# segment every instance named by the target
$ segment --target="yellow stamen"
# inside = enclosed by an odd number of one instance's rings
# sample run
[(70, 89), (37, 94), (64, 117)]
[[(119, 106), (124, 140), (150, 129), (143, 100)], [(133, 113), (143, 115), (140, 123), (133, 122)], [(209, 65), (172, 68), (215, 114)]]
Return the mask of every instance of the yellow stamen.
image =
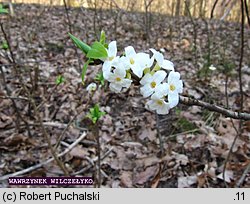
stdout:
[(177, 88), (172, 84), (170, 86), (170, 90), (173, 91)]
[(133, 58), (131, 58), (130, 61), (131, 64), (134, 64), (135, 62)]
[(159, 100), (157, 100), (157, 104), (161, 106), (163, 105), (163, 101)]
[(114, 59), (114, 56), (110, 57), (109, 56), (108, 60), (111, 61)]
[(152, 83), (150, 84), (152, 88), (155, 88), (156, 86), (156, 82), (152, 81), (154, 82), (150, 82)]
[(121, 78), (117, 77), (116, 80), (118, 82), (122, 81), (121, 80)]

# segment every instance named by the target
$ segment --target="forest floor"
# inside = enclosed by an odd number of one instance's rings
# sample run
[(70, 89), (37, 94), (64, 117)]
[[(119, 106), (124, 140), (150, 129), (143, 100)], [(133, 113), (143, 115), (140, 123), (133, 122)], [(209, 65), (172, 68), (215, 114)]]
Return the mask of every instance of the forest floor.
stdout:
[[(98, 102), (106, 114), (100, 122), (101, 154), (106, 156), (101, 160), (102, 180), (102, 187), (109, 187), (225, 187), (225, 183), (230, 187), (234, 187), (241, 177), (250, 162), (250, 122), (243, 122), (242, 135), (237, 139), (226, 167), (224, 183), (222, 174), (225, 161), (233, 141), (237, 134), (238, 120), (231, 119), (199, 107), (180, 105), (172, 110), (169, 115), (159, 117), (157, 122), (155, 114), (145, 109), (145, 100), (141, 97), (138, 86), (130, 88), (126, 93), (114, 94), (108, 91), (95, 93), (93, 101)], [(82, 66), (85, 60), (79, 50), (77, 55), (73, 44), (67, 34), (69, 30), (64, 7), (48, 7), (15, 4), (15, 18), (0, 17), (10, 39), (13, 51), (25, 84), (35, 101), (40, 116), (54, 146), (58, 141), (58, 137), (69, 122), (76, 115), (75, 119), (64, 135), (57, 151), (62, 152), (86, 130), (87, 135), (72, 151), (61, 158), (71, 175), (88, 176), (95, 176), (96, 168), (92, 163), (97, 157), (97, 143), (85, 117), (88, 111), (85, 105), (88, 100), (86, 85), (94, 81), (95, 75), (101, 70), (101, 66), (89, 66), (85, 86), (80, 81), (79, 61)], [(180, 72), (184, 83), (184, 95), (235, 110), (239, 110), (240, 95), (238, 77), (238, 70), (240, 55), (240, 24), (213, 20), (207, 21), (200, 19), (195, 20), (197, 39), (194, 38), (194, 26), (188, 17), (175, 18), (156, 14), (152, 15), (148, 41), (143, 21), (144, 14), (119, 11), (98, 11), (95, 24), (94, 9), (69, 9), (72, 33), (89, 44), (96, 39), (94, 24), (96, 31), (105, 30), (108, 40), (116, 40), (120, 51), (126, 46), (131, 45), (138, 51), (148, 51), (151, 47), (164, 51), (164, 56), (175, 64), (175, 68)], [(21, 121), (19, 132), (15, 129), (16, 113), (11, 100), (7, 98), (3, 82), (1, 77), (0, 93), (0, 187), (9, 187), (7, 179), (1, 180), (2, 176), (28, 168), (47, 160), (51, 155), (32, 107), (16, 73), (6, 56), (10, 53), (1, 47), (0, 52), (0, 64), (4, 71), (7, 85), (13, 97), (19, 97), (19, 99), (14, 99), (21, 114), (28, 123), (29, 128)], [(245, 32), (245, 50), (243, 64), (244, 111), (250, 113), (250, 30), (247, 26)], [(63, 176), (62, 172), (55, 162), (51, 162), (21, 176)], [(165, 152), (161, 156), (157, 132), (162, 135)], [(64, 76), (65, 82), (56, 87), (56, 79), (59, 74)], [(248, 173), (241, 187), (250, 187), (250, 173)], [(3, 35), (0, 34), (0, 43), (4, 43)], [(216, 66), (216, 70), (209, 70), (210, 65)], [(227, 95), (225, 91), (225, 83), (228, 87)]]

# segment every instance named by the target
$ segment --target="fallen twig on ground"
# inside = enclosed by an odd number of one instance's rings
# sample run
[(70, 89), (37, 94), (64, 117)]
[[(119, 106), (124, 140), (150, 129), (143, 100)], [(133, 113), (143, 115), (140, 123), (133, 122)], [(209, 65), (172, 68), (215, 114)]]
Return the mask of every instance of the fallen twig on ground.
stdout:
[[(53, 157), (49, 159), (36, 165), (30, 167), (17, 172), (5, 175), (1, 177), (0, 176), (0, 181), (2, 181), (8, 179), (10, 177), (19, 176), (25, 174), (42, 167), (45, 165), (49, 164), (50, 162), (54, 161), (54, 157)], [(62, 152), (58, 154), (58, 158), (63, 156), (70, 152), (78, 143), (86, 137), (86, 132), (84, 132), (81, 136), (70, 145)]]

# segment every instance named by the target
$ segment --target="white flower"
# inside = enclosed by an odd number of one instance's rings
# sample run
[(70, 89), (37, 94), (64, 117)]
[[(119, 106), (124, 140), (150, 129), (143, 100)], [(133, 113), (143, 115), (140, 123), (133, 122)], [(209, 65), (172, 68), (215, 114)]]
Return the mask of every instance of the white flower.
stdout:
[(167, 70), (171, 70), (174, 71), (174, 65), (171, 61), (167, 60), (165, 60), (163, 54), (159, 52), (154, 49), (150, 49), (150, 50), (153, 54), (154, 59), (156, 60), (158, 65), (162, 68)]
[(102, 69), (104, 78), (107, 79), (109, 72), (110, 74), (111, 68), (112, 66), (116, 64), (119, 58), (117, 55), (116, 57), (117, 53), (117, 46), (116, 41), (113, 41), (109, 43), (107, 51), (108, 55), (108, 56), (104, 61), (103, 67)]
[(134, 71), (133, 72), (140, 78), (142, 77), (144, 69), (148, 68), (152, 68), (150, 67), (152, 66), (154, 62), (154, 58), (152, 56), (150, 59), (150, 55), (145, 53), (137, 53), (136, 58), (135, 56), (136, 63), (137, 61), (140, 65), (141, 66), (140, 69), (138, 69)]
[(136, 53), (133, 47), (131, 46), (129, 46), (125, 48), (125, 52), (127, 63), (127, 64), (132, 70), (134, 74), (140, 78), (141, 78), (143, 74), (143, 70), (148, 67), (151, 67), (153, 63), (153, 59), (150, 59), (150, 57), (148, 54), (144, 53)]
[(208, 68), (213, 71), (217, 69), (216, 68), (214, 65), (212, 65)]
[(164, 80), (166, 76), (166, 72), (162, 70), (155, 72), (153, 75), (149, 73), (145, 74), (141, 81), (139, 82), (143, 85), (140, 89), (141, 93), (143, 96), (143, 97), (147, 97), (151, 95), (160, 83)]
[(113, 66), (116, 68), (120, 68), (118, 67), (123, 68), (126, 70), (129, 70), (130, 68), (129, 64), (126, 57), (125, 56), (121, 56), (121, 58), (120, 56), (118, 60), (117, 58), (117, 60), (114, 64)]
[(87, 87), (86, 90), (90, 93), (94, 92), (95, 91), (97, 87), (96, 83), (92, 82), (94, 83), (90, 83)]
[(151, 96), (151, 100), (146, 103), (146, 107), (150, 110), (156, 110), (157, 114), (168, 114), (170, 109), (170, 105), (164, 99), (165, 97), (168, 93), (168, 87), (169, 87), (167, 83), (163, 83), (159, 85), (158, 85), (156, 89), (155, 88), (155, 93)]
[(122, 68), (117, 68), (113, 71), (115, 72), (110, 72), (107, 79), (110, 83), (110, 90), (116, 93), (117, 93), (121, 92), (122, 88), (126, 88), (126, 89), (130, 87), (132, 80), (124, 78), (126, 77), (126, 70)]
[(146, 104), (146, 107), (151, 110), (156, 110), (156, 113), (159, 114), (168, 114), (170, 109), (169, 103), (165, 102), (164, 99), (153, 99), (149, 100)]
[(150, 97), (156, 100), (157, 99), (161, 99), (168, 95), (169, 91), (169, 85), (167, 83), (163, 83), (159, 85), (155, 88), (155, 91), (154, 89), (155, 93)]
[(172, 108), (176, 106), (179, 102), (179, 93), (182, 93), (183, 89), (183, 83), (181, 79), (180, 81), (180, 73), (172, 71), (169, 74), (167, 82), (169, 87), (168, 96), (168, 101), (170, 105), (170, 108)]

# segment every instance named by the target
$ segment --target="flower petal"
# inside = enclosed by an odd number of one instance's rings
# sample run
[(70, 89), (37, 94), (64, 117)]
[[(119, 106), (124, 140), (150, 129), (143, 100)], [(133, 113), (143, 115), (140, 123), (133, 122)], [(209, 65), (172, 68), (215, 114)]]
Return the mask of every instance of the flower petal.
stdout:
[(157, 104), (155, 100), (149, 100), (146, 104), (147, 109), (152, 110), (156, 110), (158, 108)]
[(132, 57), (136, 55), (136, 53), (133, 47), (131, 46), (129, 46), (125, 48), (125, 53), (126, 57)]
[(162, 83), (164, 84), (161, 84), (156, 87), (154, 91), (156, 92), (151, 96), (151, 98), (155, 100), (160, 99), (168, 94), (169, 90), (169, 85), (166, 83)]
[(160, 67), (162, 65), (164, 58), (164, 56), (159, 52), (154, 49), (150, 48), (152, 49), (149, 50), (153, 52), (153, 56), (155, 60), (156, 60)]
[(169, 93), (168, 98), (168, 100), (170, 108), (172, 108), (178, 105), (179, 101), (179, 95), (175, 93)]
[(144, 85), (147, 84), (151, 83), (153, 79), (153, 77), (150, 73), (146, 73), (148, 74), (145, 74), (143, 78), (140, 80), (140, 84)]
[(107, 61), (106, 60), (103, 64), (102, 69), (102, 71), (104, 79), (106, 79), (107, 80), (109, 76), (109, 75), (111, 72), (111, 62)]
[(125, 69), (118, 67), (120, 68), (116, 68), (114, 71), (114, 74), (119, 77), (121, 78), (125, 78), (126, 74), (126, 73)]
[(159, 114), (164, 115), (169, 113), (170, 108), (169, 104), (164, 101), (163, 103), (165, 103), (156, 110), (157, 114)]
[(116, 67), (116, 68), (120, 66), (121, 64), (122, 66), (121, 60), (120, 62), (120, 58), (121, 57), (117, 56), (115, 58), (110, 61), (112, 66)]
[(171, 70), (174, 71), (174, 65), (171, 61), (167, 60), (163, 60), (163, 63), (161, 65), (162, 68), (167, 70)]
[(108, 48), (108, 56), (111, 57), (115, 57), (117, 54), (117, 45), (116, 41), (113, 41), (109, 43)]
[(137, 62), (131, 66), (131, 68), (134, 74), (140, 78), (141, 78), (143, 74), (143, 70), (144, 70), (142, 66), (138, 63)]
[(105, 61), (103, 65), (102, 70), (104, 72), (110, 72), (111, 68), (111, 62), (109, 61)]
[(149, 84), (147, 84), (143, 86), (140, 88), (140, 91), (144, 98), (148, 97), (153, 93), (154, 89), (151, 88)]
[(106, 80), (112, 83), (113, 82), (115, 82), (115, 78), (116, 78), (115, 74), (111, 72), (103, 72), (103, 75)]
[(178, 93), (182, 93), (183, 91), (183, 84), (182, 80), (180, 80), (175, 83), (176, 90)]
[(116, 93), (117, 93), (121, 92), (122, 86), (116, 85), (118, 84), (110, 83), (109, 88), (110, 86), (110, 90)]
[(178, 72), (171, 71), (169, 74), (168, 79), (168, 83), (170, 84), (174, 83), (173, 84), (175, 84), (175, 82), (179, 80), (180, 78), (180, 73)]
[(121, 84), (122, 87), (129, 88), (132, 82), (132, 80), (128, 79), (123, 79), (120, 84)]
[(160, 84), (165, 78), (167, 74), (166, 73), (165, 71), (161, 70), (159, 71), (157, 71), (153, 76), (153, 81), (157, 82), (156, 83), (156, 84)]
[(136, 58), (135, 56), (135, 61), (140, 64), (140, 65), (142, 69), (142, 72), (145, 68), (149, 68), (153, 65), (154, 61), (154, 58), (152, 57), (150, 58), (149, 54), (143, 53), (137, 53)]

